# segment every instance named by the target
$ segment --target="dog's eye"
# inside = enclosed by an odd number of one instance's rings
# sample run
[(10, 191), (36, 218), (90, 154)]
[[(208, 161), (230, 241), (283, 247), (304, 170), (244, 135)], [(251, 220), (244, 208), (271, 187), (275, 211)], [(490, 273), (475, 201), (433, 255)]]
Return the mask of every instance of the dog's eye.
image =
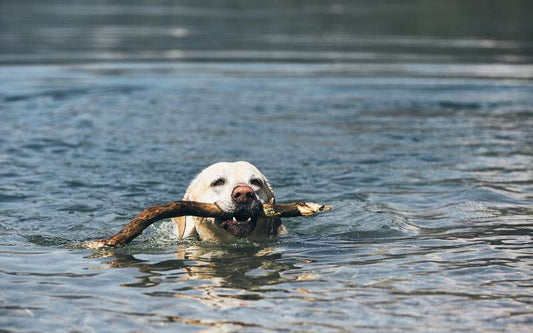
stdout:
[(260, 179), (254, 178), (255, 179), (251, 179), (250, 182), (252, 185), (260, 187), (263, 185), (262, 181)]
[(212, 188), (213, 187), (216, 187), (224, 185), (226, 182), (224, 178), (220, 178), (211, 183)]

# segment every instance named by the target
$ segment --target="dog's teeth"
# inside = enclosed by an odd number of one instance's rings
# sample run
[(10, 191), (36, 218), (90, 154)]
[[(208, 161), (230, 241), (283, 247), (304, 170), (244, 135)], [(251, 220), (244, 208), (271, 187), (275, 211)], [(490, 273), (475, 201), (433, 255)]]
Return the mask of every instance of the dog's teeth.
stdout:
[(249, 219), (243, 220), (242, 219), (240, 220), (235, 217), (232, 217), (232, 221), (234, 222), (238, 222), (242, 223), (247, 222), (251, 222), (252, 218), (252, 217), (247, 218)]

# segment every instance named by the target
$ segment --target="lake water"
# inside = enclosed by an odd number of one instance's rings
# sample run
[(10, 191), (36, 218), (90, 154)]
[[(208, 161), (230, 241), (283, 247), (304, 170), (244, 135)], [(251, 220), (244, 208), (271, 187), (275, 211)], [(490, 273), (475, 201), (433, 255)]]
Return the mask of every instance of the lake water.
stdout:
[[(1, 332), (70, 331), (94, 332), (211, 331), (313, 331), (528, 332), (533, 324), (533, 21), (527, 18), (533, 9), (531, 2), (438, 1), (310, 2), (213, 1), (168, 3), (163, 1), (118, 3), (53, 1), (3, 1), (0, 5), (0, 326)], [(314, 217), (285, 219), (289, 234), (265, 244), (248, 243), (222, 246), (174, 240), (168, 221), (153, 226), (126, 248), (97, 252), (79, 247), (80, 242), (112, 235), (146, 206), (180, 199), (192, 177), (212, 162), (242, 160), (252, 161), (269, 177), (279, 201), (307, 200), (332, 205), (335, 210)]]

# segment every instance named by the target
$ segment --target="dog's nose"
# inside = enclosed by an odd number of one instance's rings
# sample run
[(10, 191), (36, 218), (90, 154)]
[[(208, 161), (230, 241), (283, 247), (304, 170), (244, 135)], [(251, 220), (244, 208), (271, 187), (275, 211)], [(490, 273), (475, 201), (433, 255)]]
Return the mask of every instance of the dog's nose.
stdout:
[(239, 185), (234, 188), (232, 193), (232, 197), (236, 202), (247, 203), (253, 200), (254, 198), (254, 191), (251, 187), (244, 185)]

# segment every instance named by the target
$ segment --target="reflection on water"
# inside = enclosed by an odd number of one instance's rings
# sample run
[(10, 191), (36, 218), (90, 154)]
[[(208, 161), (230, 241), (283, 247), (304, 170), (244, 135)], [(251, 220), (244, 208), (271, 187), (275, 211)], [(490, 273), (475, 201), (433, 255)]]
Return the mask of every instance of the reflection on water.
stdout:
[[(532, 304), (533, 152), (533, 86), (531, 1), (244, 1), (128, 1), (127, 5), (103, 1), (4, 1), (0, 2), (0, 254), (0, 329), (8, 332), (31, 331), (307, 331), (499, 331), (528, 332), (533, 320)], [(220, 246), (175, 240), (168, 221), (151, 227), (130, 245), (120, 250), (92, 252), (78, 247), (82, 241), (111, 235), (145, 206), (180, 199), (186, 186), (199, 170), (214, 161), (243, 159), (253, 162), (269, 177), (280, 202), (300, 199), (331, 204), (336, 210), (310, 218), (285, 219), (289, 234), (269, 243)]]
[[(140, 272), (145, 274), (135, 283), (128, 284), (129, 287), (149, 287), (156, 286), (163, 282), (168, 283), (173, 283), (172, 272), (179, 272), (175, 278), (177, 280), (206, 280), (214, 287), (229, 288), (238, 288), (244, 290), (253, 290), (258, 287), (281, 282), (280, 273), (292, 267), (294, 265), (279, 263), (281, 256), (274, 248), (259, 246), (243, 246), (215, 247), (207, 244), (183, 245), (177, 247), (174, 259), (154, 263), (136, 258), (135, 255), (118, 253), (114, 251), (100, 251), (94, 257), (109, 257), (114, 259), (105, 263), (111, 268), (137, 268)], [(181, 297), (179, 293), (166, 295), (162, 293), (156, 296)], [(161, 274), (165, 274), (165, 280), (161, 279)], [(194, 285), (194, 289), (198, 290), (199, 285)], [(206, 291), (207, 296), (210, 291)]]

